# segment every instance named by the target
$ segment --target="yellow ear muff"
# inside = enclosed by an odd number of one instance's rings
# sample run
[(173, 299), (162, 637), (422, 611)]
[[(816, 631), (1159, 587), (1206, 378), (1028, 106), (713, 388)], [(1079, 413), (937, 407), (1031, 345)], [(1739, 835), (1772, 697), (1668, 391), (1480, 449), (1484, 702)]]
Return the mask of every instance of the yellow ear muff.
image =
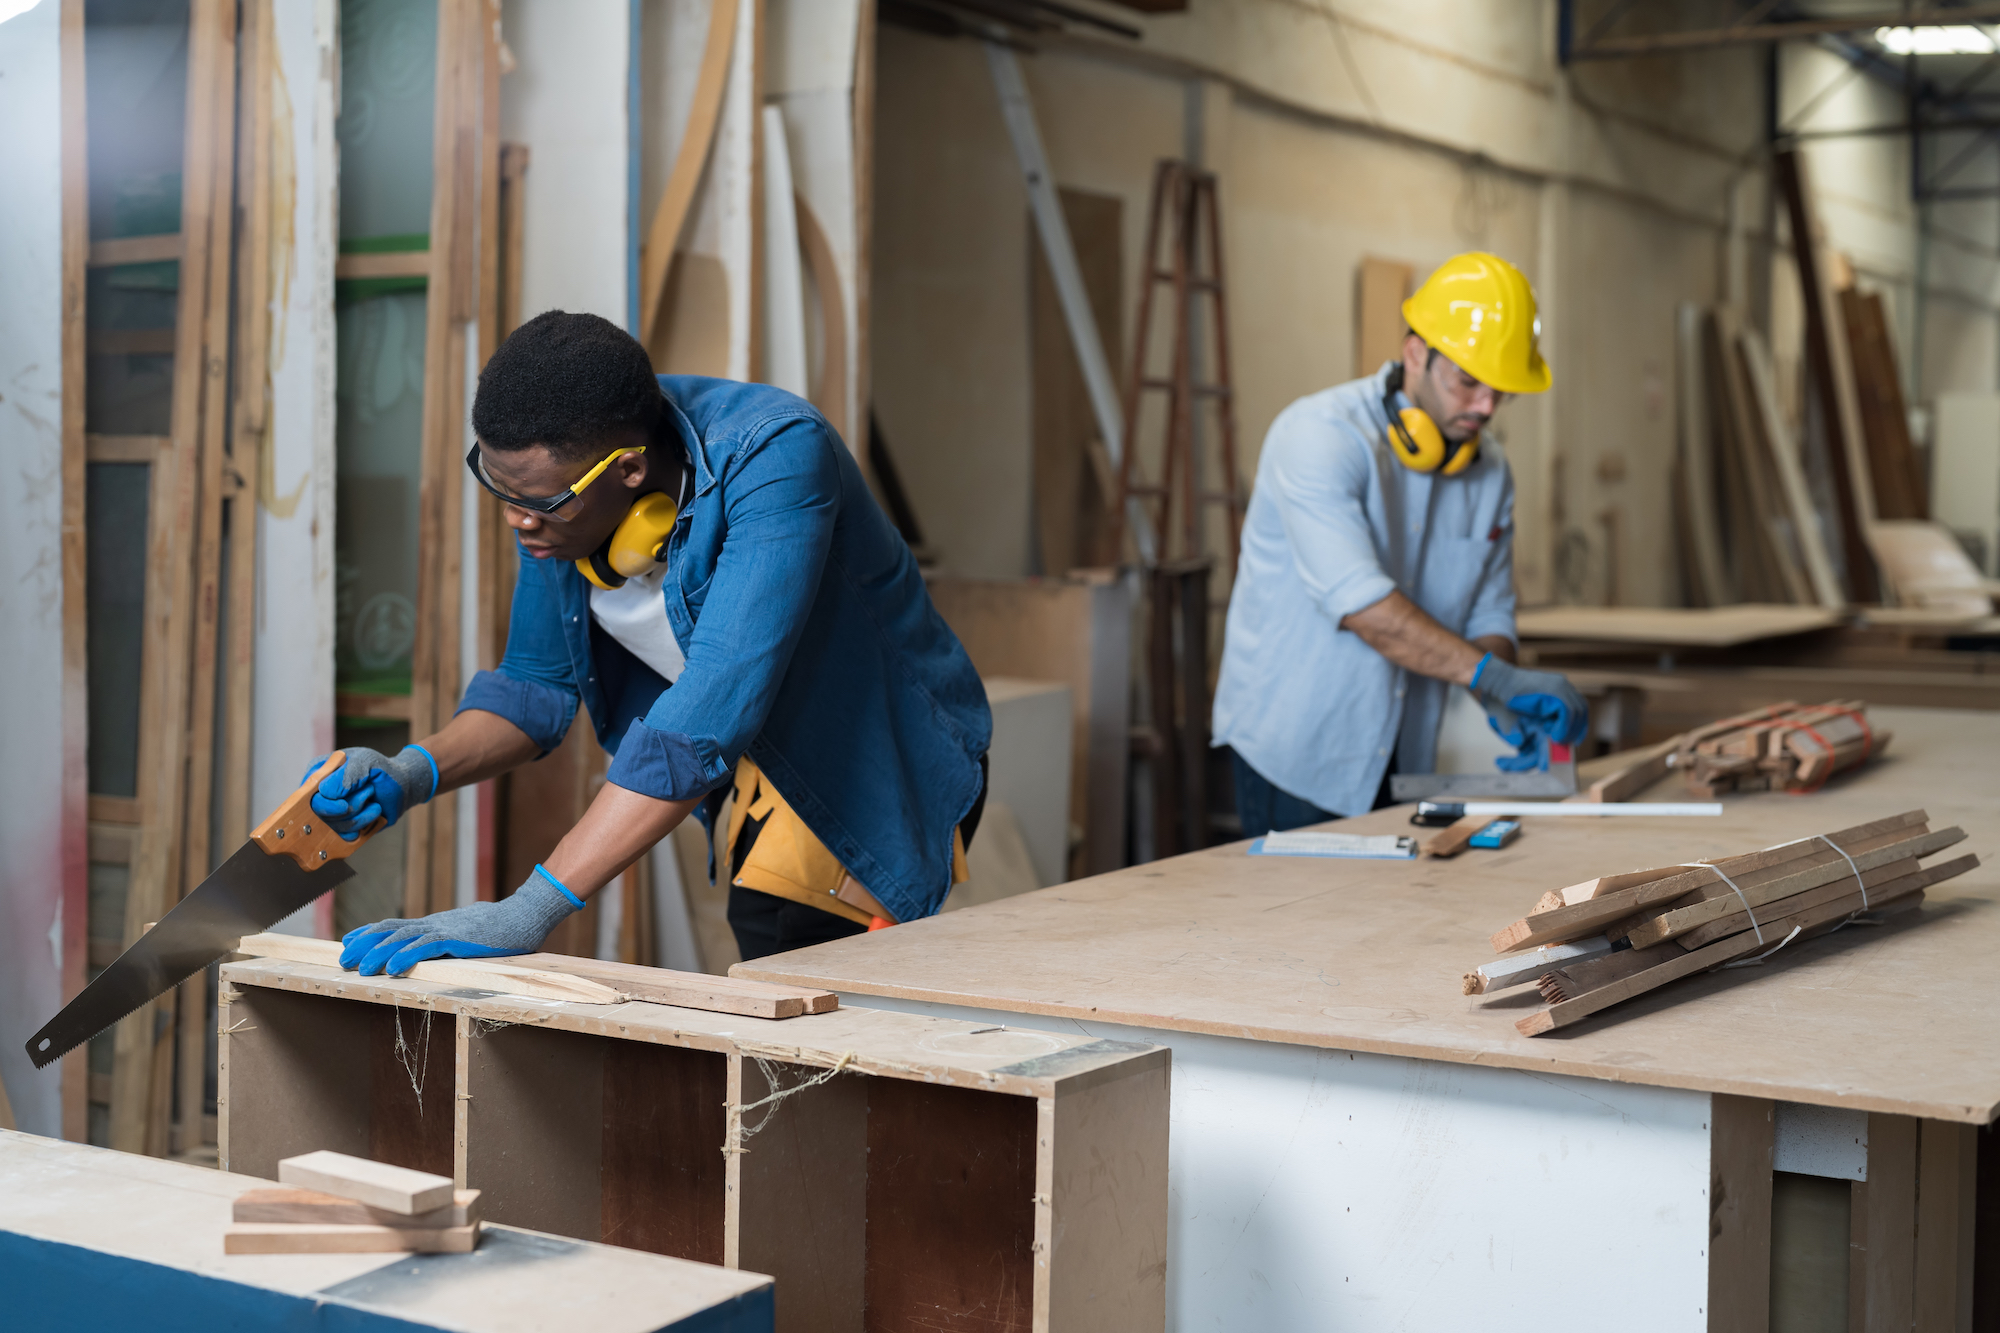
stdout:
[(1390, 438), (1392, 452), (1403, 465), (1417, 472), (1456, 475), (1467, 469), (1477, 457), (1479, 444), (1477, 435), (1457, 445), (1449, 444), (1428, 414), (1418, 407), (1395, 408), (1395, 397), (1402, 387), (1402, 369), (1398, 365), (1390, 373), (1384, 396), (1384, 407), (1391, 423)]
[(637, 500), (603, 547), (587, 559), (574, 562), (583, 576), (595, 586), (608, 590), (621, 586), (629, 578), (645, 573), (666, 559), (666, 547), (678, 515), (678, 507), (672, 498), (662, 492), (652, 492)]

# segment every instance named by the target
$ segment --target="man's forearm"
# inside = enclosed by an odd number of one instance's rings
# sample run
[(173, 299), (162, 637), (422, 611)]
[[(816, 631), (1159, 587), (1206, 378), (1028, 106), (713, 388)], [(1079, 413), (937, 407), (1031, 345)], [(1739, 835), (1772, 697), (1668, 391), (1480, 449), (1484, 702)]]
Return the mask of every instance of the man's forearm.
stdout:
[(511, 722), (497, 714), (472, 708), (453, 717), (442, 729), (417, 743), (429, 752), (438, 767), (438, 794), (492, 778), (534, 760), (540, 752), (535, 742)]
[(1503, 636), (1483, 636), (1472, 643), (1453, 634), (1399, 591), (1341, 620), (1340, 627), (1354, 632), (1386, 659), (1408, 670), (1435, 678), (1469, 686), (1480, 660), (1489, 651), (1512, 662), (1514, 655), (1513, 643)]
[(543, 863), (546, 871), (577, 896), (586, 898), (621, 873), (683, 821), (700, 800), (672, 801), (650, 797), (607, 782), (599, 791), (586, 812)]

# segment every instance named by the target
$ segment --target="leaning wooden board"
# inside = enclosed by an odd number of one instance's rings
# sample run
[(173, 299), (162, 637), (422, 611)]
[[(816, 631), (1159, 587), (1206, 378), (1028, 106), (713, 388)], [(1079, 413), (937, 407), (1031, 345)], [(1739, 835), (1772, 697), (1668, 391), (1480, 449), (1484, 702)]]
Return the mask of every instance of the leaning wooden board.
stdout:
[[(1698, 976), (1555, 1035), (1530, 1039), (1513, 1030), (1524, 1001), (1459, 994), (1466, 964), (1492, 955), (1488, 934), (1546, 889), (1614, 871), (1728, 855), (1922, 806), (1936, 828), (1963, 826), (1966, 852), (1995, 852), (2000, 806), (1991, 777), (2000, 742), (2000, 714), (1938, 709), (1879, 709), (1899, 752), (1808, 797), (1768, 792), (1728, 798), (1721, 818), (1622, 821), (1614, 830), (1585, 821), (1527, 820), (1523, 836), (1505, 851), (1399, 863), (1247, 857), (1238, 843), (738, 967), (737, 975), (826, 987), (856, 999), (881, 995), (1012, 1012), (1505, 1067), (1979, 1123), (2000, 1115), (2000, 1066), (1992, 1057), (2000, 1010), (1990, 959), (2000, 955), (2000, 870), (1990, 862), (1929, 892), (1924, 907), (1874, 931), (1864, 950), (1837, 936), (1796, 946), (1763, 967)], [(1340, 822), (1344, 832), (1408, 832), (1407, 808)], [(1649, 794), (1677, 797), (1670, 783)]]

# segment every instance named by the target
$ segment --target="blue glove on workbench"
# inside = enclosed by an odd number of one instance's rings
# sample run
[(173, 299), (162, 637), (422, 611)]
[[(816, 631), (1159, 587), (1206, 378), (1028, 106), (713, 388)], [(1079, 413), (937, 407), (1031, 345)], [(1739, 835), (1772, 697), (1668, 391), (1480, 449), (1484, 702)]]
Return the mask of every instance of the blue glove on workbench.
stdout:
[(525, 883), (512, 895), (497, 902), (479, 902), (416, 919), (390, 919), (357, 928), (344, 935), (340, 966), (367, 975), (406, 975), (417, 963), (440, 957), (490, 958), (535, 952), (556, 924), (583, 906), (583, 902), (538, 864)]
[(1495, 760), (1503, 771), (1517, 772), (1546, 767), (1547, 743), (1572, 745), (1581, 740), (1588, 730), (1588, 706), (1577, 691), (1560, 673), (1519, 668), (1488, 653), (1475, 670), (1470, 688), (1488, 712), (1490, 727), (1520, 753)]
[[(440, 782), (436, 760), (420, 745), (408, 745), (393, 759), (367, 747), (349, 747), (343, 767), (322, 780), (311, 799), (311, 806), (344, 840), (352, 842), (380, 818), (393, 826), (407, 809), (432, 799)], [(326, 761), (323, 755), (308, 767), (303, 782)]]

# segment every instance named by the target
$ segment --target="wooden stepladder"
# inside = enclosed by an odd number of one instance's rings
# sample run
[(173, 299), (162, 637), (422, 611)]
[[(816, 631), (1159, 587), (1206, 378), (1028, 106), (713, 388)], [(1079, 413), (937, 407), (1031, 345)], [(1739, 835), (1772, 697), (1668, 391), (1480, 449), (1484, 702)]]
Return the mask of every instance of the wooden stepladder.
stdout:
[[(1236, 459), (1234, 411), (1225, 311), (1225, 293), (1215, 175), (1169, 158), (1158, 163), (1149, 207), (1142, 279), (1130, 367), (1122, 402), (1127, 438), (1119, 466), (1117, 501), (1111, 518), (1121, 542), (1128, 496), (1142, 499), (1161, 538), (1160, 561), (1174, 559), (1174, 518), (1180, 517), (1179, 559), (1208, 556), (1203, 520), (1207, 505), (1223, 505), (1228, 525), (1228, 569), (1233, 580), (1242, 514)], [(1166, 393), (1166, 419), (1157, 483), (1135, 479), (1141, 444), (1141, 409), (1146, 391)], [(1164, 284), (1172, 289), (1172, 363), (1165, 376), (1148, 373), (1155, 291)], [(1196, 443), (1197, 403), (1213, 402), (1220, 448), (1219, 486), (1211, 488), (1202, 474)], [(1208, 342), (1213, 356), (1213, 380), (1196, 382), (1197, 298), (1206, 297)], [(1163, 220), (1170, 223), (1172, 236), (1163, 238)]]
[[(1220, 554), (1233, 584), (1244, 504), (1239, 494), (1216, 177), (1185, 162), (1163, 159), (1157, 166), (1149, 210), (1143, 272), (1131, 362), (1122, 405), (1126, 436), (1111, 519), (1122, 550), (1122, 527), (1133, 500), (1138, 500), (1159, 536), (1156, 562), (1145, 570), (1149, 619), (1146, 661), (1150, 724), (1137, 751), (1152, 773), (1152, 831), (1146, 852), (1165, 857), (1208, 845), (1209, 669), (1212, 572)], [(1148, 436), (1140, 429), (1146, 392), (1166, 394), (1164, 433), (1157, 455), (1157, 483), (1139, 480), (1138, 456)], [(1172, 356), (1166, 375), (1148, 372), (1156, 290), (1163, 285), (1171, 288)], [(1219, 452), (1213, 486), (1204, 465), (1198, 411), (1211, 403)], [(1228, 532), (1226, 552), (1212, 551), (1206, 522), (1210, 505), (1223, 506)], [(1198, 380), (1198, 345), (1212, 356), (1212, 379)]]

